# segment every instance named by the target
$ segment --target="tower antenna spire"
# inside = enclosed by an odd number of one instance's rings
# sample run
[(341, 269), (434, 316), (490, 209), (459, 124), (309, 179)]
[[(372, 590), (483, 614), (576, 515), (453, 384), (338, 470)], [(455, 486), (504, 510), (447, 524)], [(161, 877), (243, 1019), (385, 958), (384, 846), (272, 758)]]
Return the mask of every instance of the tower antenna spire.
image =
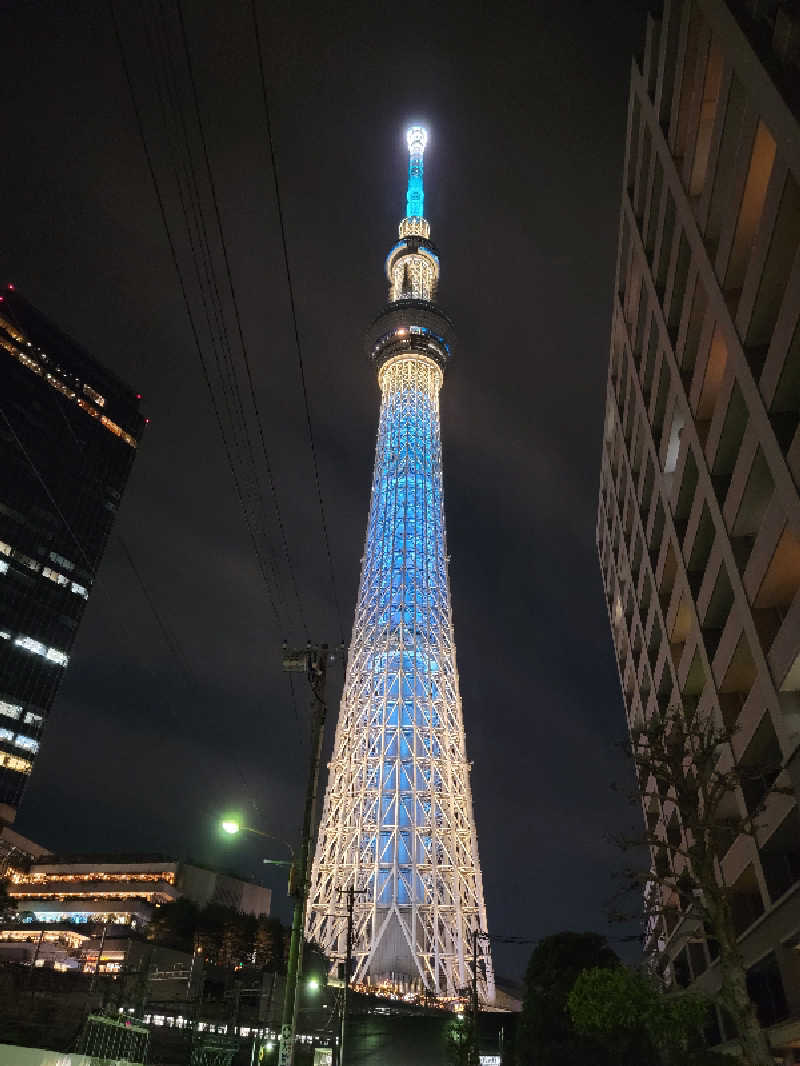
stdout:
[(409, 153), (409, 160), (406, 214), (406, 218), (424, 218), (423, 155), (428, 138), (427, 130), (421, 126), (412, 126), (407, 130), (406, 137)]

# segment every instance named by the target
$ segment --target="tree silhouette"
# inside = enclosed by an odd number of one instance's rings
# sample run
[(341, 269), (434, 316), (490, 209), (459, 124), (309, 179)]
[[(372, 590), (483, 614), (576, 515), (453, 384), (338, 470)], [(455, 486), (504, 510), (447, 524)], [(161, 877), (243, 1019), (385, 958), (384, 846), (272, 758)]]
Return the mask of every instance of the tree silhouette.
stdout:
[[(624, 871), (621, 898), (632, 892), (644, 898), (643, 939), (658, 968), (669, 979), (675, 980), (674, 944), (706, 938), (719, 958), (721, 987), (717, 998), (736, 1028), (744, 1062), (751, 1066), (775, 1066), (768, 1042), (748, 993), (746, 968), (739, 944), (741, 898), (723, 876), (723, 860), (731, 845), (744, 835), (754, 837), (767, 804), (774, 793), (791, 791), (784, 785), (781, 763), (750, 765), (734, 758), (732, 743), (736, 730), (717, 724), (709, 714), (690, 704), (655, 711), (647, 720), (632, 724), (629, 748), (639, 788), (630, 798), (644, 807), (645, 825), (643, 832), (617, 837), (617, 843), (632, 859)], [(614, 917), (629, 920), (630, 910), (616, 910)]]

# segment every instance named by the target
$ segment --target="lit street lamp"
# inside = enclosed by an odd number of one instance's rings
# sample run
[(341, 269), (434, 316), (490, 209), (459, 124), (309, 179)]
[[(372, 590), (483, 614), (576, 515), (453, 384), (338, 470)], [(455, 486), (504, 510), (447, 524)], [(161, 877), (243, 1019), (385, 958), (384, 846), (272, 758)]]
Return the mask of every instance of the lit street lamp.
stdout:
[[(295, 854), (294, 847), (287, 841), (282, 838), (247, 825), (241, 823), (237, 817), (231, 816), (220, 820), (219, 825), (221, 832), (229, 836), (236, 836), (243, 832), (250, 833), (264, 839), (273, 840), (282, 844), (287, 847), (293, 859)], [(276, 860), (270, 860), (268, 859), (264, 862), (271, 863), (276, 862), (283, 864)]]

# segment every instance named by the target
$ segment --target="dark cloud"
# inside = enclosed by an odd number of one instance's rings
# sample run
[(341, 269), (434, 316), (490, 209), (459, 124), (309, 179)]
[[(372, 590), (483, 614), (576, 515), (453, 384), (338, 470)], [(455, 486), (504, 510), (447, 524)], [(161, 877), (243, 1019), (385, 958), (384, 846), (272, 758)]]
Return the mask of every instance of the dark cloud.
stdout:
[[(378, 403), (377, 384), (362, 354), (361, 334), (385, 299), (381, 268), (404, 203), (403, 123), (422, 116), (433, 130), (426, 160), (427, 212), (444, 262), (440, 298), (457, 323), (461, 343), (442, 396), (446, 499), (455, 625), (486, 898), (492, 927), (501, 933), (537, 936), (562, 928), (602, 928), (613, 853), (603, 836), (626, 816), (607, 783), (622, 772), (610, 748), (624, 725), (594, 546), (596, 494), (630, 55), (643, 40), (644, 2), (484, 5), (268, 4), (261, 8), (290, 252), (339, 591), (348, 635), (365, 528)], [(307, 741), (304, 706), (296, 719), (280, 667), (280, 632), (276, 631), (247, 537), (192, 343), (136, 130), (105, 2), (42, 0), (4, 10), (1, 34), (5, 93), (0, 273), (141, 392), (151, 423), (140, 451), (118, 524), (145, 583), (185, 656), (186, 670), (165, 641), (118, 544), (109, 548), (18, 824), (20, 830), (58, 849), (163, 849), (236, 864), (245, 872), (259, 872), (260, 849), (245, 842), (224, 852), (210, 831), (214, 813), (237, 805), (277, 835), (294, 835), (299, 821)], [(327, 579), (289, 315), (247, 4), (186, 3), (186, 16), (242, 316), (302, 598), (313, 636), (335, 643), (339, 635)], [(152, 84), (141, 28), (158, 5), (118, 5), (160, 172), (167, 167), (147, 86)], [(503, 949), (498, 969), (520, 971), (525, 951)]]

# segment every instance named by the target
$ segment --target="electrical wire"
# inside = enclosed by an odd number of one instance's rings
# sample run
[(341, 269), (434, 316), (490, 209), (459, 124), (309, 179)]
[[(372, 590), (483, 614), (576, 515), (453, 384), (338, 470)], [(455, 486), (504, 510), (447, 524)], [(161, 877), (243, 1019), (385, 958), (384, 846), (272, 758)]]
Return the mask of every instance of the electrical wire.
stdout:
[(276, 205), (279, 222), (284, 263), (305, 414), (324, 544), (326, 551), (332, 595), (334, 603), (341, 644), (344, 646), (344, 629), (332, 555), (311, 416), (309, 400), (289, 256), (285, 222), (282, 203), (270, 111), (268, 90), (264, 66), (260, 32), (255, 0), (250, 0), (262, 94), (264, 120), (271, 164)]
[[(186, 685), (193, 694), (201, 689), (192, 672), (185, 654), (177, 638), (166, 622), (146, 584), (127, 543), (120, 533), (116, 531), (115, 536), (131, 569), (168, 649), (177, 663)], [(78, 551), (82, 556), (93, 579), (102, 556), (93, 564), (79, 537), (64, 515), (42, 474), (27, 451), (4, 410), (0, 407), (0, 414), (8, 427), (19, 449), (51, 503)], [(50, 398), (54, 401), (57, 410), (63, 421), (81, 459), (82, 472), (88, 468), (85, 445), (77, 436), (74, 428), (64, 410), (64, 401), (54, 393)], [(242, 765), (237, 761), (235, 765), (245, 791), (251, 793), (251, 802), (258, 808)], [(180, 719), (170, 705), (169, 710), (175, 721), (180, 723)], [(7, 309), (6, 314), (12, 313)]]
[(236, 468), (215, 392), (213, 388), (195, 317), (193, 313), (185, 279), (180, 263), (174, 238), (168, 219), (164, 200), (147, 137), (114, 5), (114, 0), (107, 0), (115, 38), (120, 55), (124, 74), (149, 174), (156, 198), (161, 220), (178, 280), (182, 298), (194, 344), (211, 400), (213, 412), (220, 434), (228, 463), (262, 577), (266, 587), (268, 599), (276, 626), (280, 629), (281, 619), (269, 581), (261, 551), (250, 520), (243, 491)]
[[(192, 158), (191, 144), (179, 100), (177, 82), (170, 60), (169, 45), (164, 41), (162, 58), (166, 88), (162, 88), (160, 71), (154, 62), (154, 80), (163, 123), (169, 139), (175, 183), (188, 240), (201, 302), (206, 322), (216, 369), (222, 383), (222, 399), (229, 427), (230, 449), (236, 465), (243, 468), (239, 476), (244, 488), (249, 482), (249, 491), (253, 498), (260, 497), (255, 459), (234, 370), (231, 344), (227, 329)], [(284, 618), (285, 604), (271, 543), (258, 519), (258, 509), (251, 510), (247, 500), (242, 500), (245, 516), (253, 539), (264, 544), (269, 579), (264, 578), (273, 592), (279, 617)], [(182, 175), (176, 134), (170, 137), (170, 114), (178, 117), (183, 138), (183, 147), (186, 163)], [(145, 31), (152, 58), (156, 58), (156, 51), (145, 22)], [(165, 97), (169, 97), (172, 108), (168, 106)], [(184, 182), (187, 186), (188, 195), (184, 193)], [(163, 4), (160, 0), (162, 13), (165, 19)], [(203, 259), (198, 257), (198, 245)]]
[(306, 640), (309, 635), (287, 539), (286, 530), (279, 504), (276, 486), (265, 438), (263, 425), (253, 378), (248, 348), (244, 334), (230, 263), (213, 172), (210, 161), (205, 131), (183, 13), (182, 0), (176, 0), (181, 36), (187, 64), (187, 68), (205, 166), (208, 179), (225, 269), (248, 385), (250, 397), (255, 415), (259, 439), (270, 486), (274, 512), (279, 530), (286, 563), (294, 593), (299, 616)]

